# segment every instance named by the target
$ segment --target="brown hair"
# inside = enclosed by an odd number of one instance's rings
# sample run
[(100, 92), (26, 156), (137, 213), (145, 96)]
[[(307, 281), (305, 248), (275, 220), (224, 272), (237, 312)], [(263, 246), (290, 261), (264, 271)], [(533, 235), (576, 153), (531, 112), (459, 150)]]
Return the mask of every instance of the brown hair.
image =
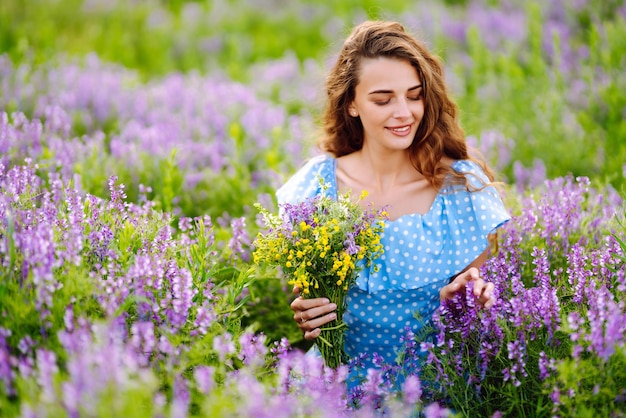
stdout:
[(363, 127), (359, 118), (350, 117), (348, 108), (354, 99), (362, 60), (372, 58), (385, 57), (406, 60), (415, 68), (421, 81), (424, 101), (424, 114), (409, 150), (411, 160), (415, 168), (428, 179), (434, 187), (440, 188), (447, 174), (458, 176), (443, 159), (470, 159), (480, 164), (491, 181), (493, 181), (493, 174), (486, 164), (469, 155), (463, 131), (457, 119), (458, 107), (449, 97), (443, 74), (443, 66), (439, 58), (428, 51), (426, 46), (408, 33), (400, 23), (380, 21), (366, 21), (355, 27), (344, 43), (339, 55), (326, 80), (327, 102), (323, 118), (323, 126), (325, 134), (318, 142), (320, 149), (337, 157), (345, 155), (361, 149), (363, 145)]

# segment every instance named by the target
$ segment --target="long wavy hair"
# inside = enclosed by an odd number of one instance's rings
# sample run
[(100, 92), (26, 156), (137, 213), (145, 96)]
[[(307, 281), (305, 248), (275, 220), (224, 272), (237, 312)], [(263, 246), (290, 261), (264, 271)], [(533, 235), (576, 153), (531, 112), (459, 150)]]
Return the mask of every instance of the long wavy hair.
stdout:
[(489, 179), (493, 182), (493, 173), (484, 162), (469, 155), (464, 133), (457, 119), (458, 107), (449, 96), (443, 73), (443, 66), (439, 58), (430, 52), (425, 45), (407, 32), (402, 24), (396, 22), (378, 21), (366, 21), (355, 27), (345, 42), (326, 80), (327, 101), (322, 120), (324, 134), (318, 141), (319, 148), (337, 157), (345, 155), (361, 149), (363, 145), (363, 126), (359, 117), (350, 117), (348, 108), (355, 98), (355, 88), (359, 82), (359, 76), (362, 60), (383, 57), (405, 60), (415, 68), (422, 84), (424, 107), (424, 114), (409, 150), (410, 158), (413, 165), (437, 190), (449, 174), (461, 181), (464, 175), (454, 172), (449, 165), (444, 163), (444, 156), (453, 160), (466, 159), (475, 161), (483, 168)]

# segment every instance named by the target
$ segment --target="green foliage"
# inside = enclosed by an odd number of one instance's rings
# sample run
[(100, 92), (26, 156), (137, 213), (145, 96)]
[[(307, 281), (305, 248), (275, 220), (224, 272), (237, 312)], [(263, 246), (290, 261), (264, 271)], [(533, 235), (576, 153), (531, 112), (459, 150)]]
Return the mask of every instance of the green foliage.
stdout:
[[(514, 138), (515, 146), (513, 155), (528, 168), (537, 157), (544, 162), (549, 178), (569, 174), (582, 175), (609, 181), (618, 188), (624, 183), (623, 168), (626, 150), (626, 129), (622, 111), (626, 105), (623, 93), (625, 80), (620, 71), (624, 64), (626, 31), (623, 18), (608, 19), (602, 26), (596, 24), (580, 27), (581, 31), (566, 41), (571, 43), (568, 47), (578, 47), (584, 42), (588, 49), (588, 57), (580, 57), (574, 62), (564, 55), (564, 40), (555, 33), (551, 39), (545, 37), (546, 16), (542, 15), (538, 4), (530, 2), (526, 4), (528, 39), (519, 45), (493, 51), (480, 36), (478, 28), (470, 29), (468, 36), (468, 52), (471, 59), (471, 66), (456, 65), (455, 70), (464, 82), (464, 89), (457, 98), (466, 132), (477, 135), (487, 127), (499, 130), (506, 136)], [(564, 80), (561, 66), (572, 72), (581, 91), (575, 95), (572, 90), (571, 75)], [(509, 179), (513, 179), (513, 164), (509, 164), (504, 171)], [(553, 51), (549, 56), (542, 45), (552, 43)], [(599, 18), (593, 15), (594, 23)]]
[(103, 59), (141, 70), (144, 75), (164, 74), (174, 71), (188, 71), (196, 69), (224, 69), (234, 78), (248, 78), (247, 66), (255, 62), (281, 57), (288, 50), (294, 51), (299, 58), (311, 57), (322, 58), (330, 45), (334, 43), (336, 33), (328, 25), (329, 20), (338, 22), (340, 26), (349, 26), (353, 17), (361, 11), (373, 18), (394, 11), (406, 9), (411, 3), (405, 0), (386, 2), (367, 0), (338, 1), (322, 3), (311, 1), (260, 4), (244, 0), (212, 1), (208, 0), (160, 2), (155, 0), (130, 3), (122, 1), (100, 2), (86, 2), (82, 0), (64, 0), (60, 1), (36, 0), (28, 3), (12, 0), (0, 4), (0, 51), (7, 51), (13, 59), (20, 61), (34, 54), (36, 63), (47, 61), (61, 50), (74, 56), (95, 52)]

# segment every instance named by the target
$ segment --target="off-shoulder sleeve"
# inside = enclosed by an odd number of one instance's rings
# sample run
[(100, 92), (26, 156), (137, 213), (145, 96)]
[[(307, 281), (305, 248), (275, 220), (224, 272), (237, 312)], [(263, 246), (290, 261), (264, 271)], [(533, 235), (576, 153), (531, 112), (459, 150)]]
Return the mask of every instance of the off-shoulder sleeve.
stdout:
[[(470, 186), (478, 189), (473, 191), (456, 191), (455, 202), (455, 206), (463, 207), (466, 213), (465, 215), (470, 222), (474, 222), (480, 234), (487, 234), (493, 232), (509, 220), (510, 216), (497, 190), (494, 186), (489, 185), (489, 180), (480, 166), (474, 162), (466, 160), (458, 160), (452, 166), (454, 170), (464, 174), (467, 179)], [(469, 213), (473, 212), (473, 216)]]
[(320, 183), (320, 176), (329, 187), (325, 192), (336, 199), (335, 159), (327, 155), (320, 155), (310, 159), (282, 186), (277, 190), (276, 195), (279, 205), (283, 203), (289, 203), (294, 204), (319, 195), (322, 191)]

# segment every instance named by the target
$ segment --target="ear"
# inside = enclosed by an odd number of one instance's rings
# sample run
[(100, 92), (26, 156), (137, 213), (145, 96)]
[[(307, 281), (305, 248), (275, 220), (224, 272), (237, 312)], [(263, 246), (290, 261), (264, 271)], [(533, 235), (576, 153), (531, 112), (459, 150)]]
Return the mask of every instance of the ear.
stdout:
[(348, 107), (348, 109), (350, 116), (355, 117), (359, 116), (358, 115), (358, 112), (354, 104), (355, 103), (351, 103)]

